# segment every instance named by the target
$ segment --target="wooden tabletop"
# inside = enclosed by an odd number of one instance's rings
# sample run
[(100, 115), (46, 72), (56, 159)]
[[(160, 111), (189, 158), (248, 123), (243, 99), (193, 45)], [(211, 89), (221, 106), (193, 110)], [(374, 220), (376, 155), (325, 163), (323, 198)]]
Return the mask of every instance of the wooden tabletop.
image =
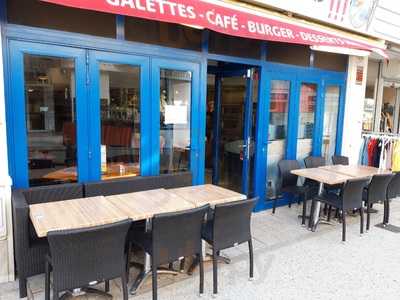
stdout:
[(189, 202), (193, 203), (196, 207), (200, 207), (204, 205), (209, 204), (212, 206), (219, 204), (236, 201), (247, 199), (246, 195), (241, 194), (215, 185), (209, 184), (203, 185), (191, 186), (173, 189), (167, 190), (179, 196)]
[(60, 230), (75, 229), (103, 225), (120, 221), (128, 218), (128, 216), (115, 207), (102, 196), (98, 197), (95, 197), (61, 201), (38, 204), (30, 205), (30, 217), (34, 227), (39, 237), (45, 237), (49, 231)]
[(330, 185), (334, 185), (344, 183), (348, 180), (350, 179), (354, 179), (354, 177), (324, 169), (320, 168), (305, 168), (307, 169), (302, 169), (292, 170), (291, 173), (299, 176), (320, 182), (326, 184)]
[(181, 211), (195, 208), (195, 205), (189, 202), (175, 194), (164, 189), (155, 189), (157, 190), (152, 190), (132, 193), (115, 195), (106, 197), (106, 199), (116, 207), (124, 214), (128, 215), (134, 221), (142, 220), (151, 218), (156, 214)]
[(372, 177), (372, 176), (380, 174), (391, 174), (391, 171), (387, 170), (383, 170), (381, 169), (368, 166), (348, 165), (333, 165), (329, 166), (319, 167), (322, 169), (327, 170), (341, 174), (351, 176), (354, 178)]

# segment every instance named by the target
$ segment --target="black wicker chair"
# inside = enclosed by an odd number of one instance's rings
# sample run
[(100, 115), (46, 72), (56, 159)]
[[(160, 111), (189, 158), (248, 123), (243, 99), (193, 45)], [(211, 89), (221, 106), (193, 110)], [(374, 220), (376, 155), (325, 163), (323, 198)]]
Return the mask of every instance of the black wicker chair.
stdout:
[[(339, 195), (332, 193), (325, 192), (325, 193), (314, 198), (312, 207), (315, 207), (315, 201), (319, 201), (328, 205), (336, 208), (341, 211), (342, 225), (342, 242), (346, 241), (346, 216), (347, 210), (359, 210), (360, 214), (360, 234), (364, 233), (363, 232), (364, 214), (364, 210), (363, 205), (362, 196), (364, 188), (368, 183), (368, 179), (356, 179), (352, 180), (348, 180), (343, 187)], [(310, 215), (314, 215), (312, 211)]]
[[(306, 225), (305, 224), (307, 200), (313, 197), (310, 196), (310, 186), (297, 186), (298, 180), (298, 176), (291, 173), (291, 171), (297, 169), (301, 169), (300, 163), (296, 160), (283, 160), (278, 163), (278, 167), (280, 174), (281, 180), (281, 184), (280, 193), (287, 193), (299, 197), (299, 202), (303, 202), (302, 225)], [(273, 204), (273, 208), (272, 213), (274, 214), (276, 210), (277, 198), (275, 198)], [(290, 197), (289, 202), (289, 207), (291, 207), (292, 202)]]
[(225, 249), (247, 242), (249, 247), (250, 265), (250, 279), (254, 278), (253, 277), (254, 264), (253, 257), (253, 251), (251, 229), (251, 217), (253, 209), (257, 202), (258, 198), (252, 198), (254, 199), (244, 200), (218, 205), (215, 206), (213, 219), (207, 221), (203, 228), (202, 237), (205, 241), (211, 245), (213, 250), (213, 292), (215, 296), (218, 292), (217, 265), (220, 250)]
[[(165, 174), (157, 176), (150, 176), (136, 177), (122, 178), (111, 180), (88, 183), (84, 184), (85, 196), (87, 197), (91, 197), (103, 195), (104, 196), (111, 196), (111, 195), (145, 191), (147, 190), (163, 188), (167, 189), (183, 187), (192, 185), (192, 172), (178, 172), (180, 173), (169, 174)], [(128, 241), (127, 245), (128, 259), (127, 272), (129, 273), (130, 266), (134, 266), (138, 268), (144, 267), (138, 263), (131, 263), (132, 245), (131, 240), (138, 230), (144, 232), (146, 221), (138, 221), (132, 223), (131, 229), (128, 234)]]
[(332, 155), (332, 161), (333, 165), (349, 165), (349, 158), (345, 156), (338, 156), (334, 155), (333, 157)]
[(384, 203), (384, 217), (383, 222), (384, 226), (389, 224), (390, 210), (390, 201), (396, 198), (400, 197), (400, 171), (399, 173), (395, 173), (395, 174), (389, 184), (387, 190), (387, 195), (386, 199)]
[(379, 202), (385, 202), (387, 198), (387, 193), (389, 184), (394, 176), (393, 174), (380, 174), (372, 177), (370, 184), (365, 189), (363, 195), (363, 199), (365, 202), (367, 209), (367, 219), (366, 230), (368, 231), (370, 228), (370, 217), (372, 205)]
[(82, 229), (58, 231), (48, 232), (48, 238), (50, 249), (50, 256), (47, 256), (46, 263), (46, 270), (45, 293), (46, 300), (50, 300), (50, 273), (52, 270), (53, 276), (53, 299), (59, 300), (59, 293), (65, 291), (72, 289), (86, 287), (92, 282), (106, 282), (105, 292), (109, 292), (109, 280), (121, 277), (122, 284), (121, 285), (124, 300), (128, 299), (126, 271), (126, 264), (125, 243), (128, 230), (131, 224), (131, 220), (125, 220), (117, 223), (106, 225)]
[(171, 263), (183, 257), (187, 257), (195, 255), (199, 259), (200, 269), (200, 294), (204, 293), (204, 276), (203, 257), (201, 239), (202, 226), (205, 215), (209, 208), (209, 205), (198, 208), (174, 213), (170, 213), (155, 215), (152, 219), (152, 228), (150, 232), (138, 232), (132, 242), (139, 246), (147, 253), (151, 256), (153, 300), (157, 300), (157, 268), (162, 265)]
[(29, 218), (29, 205), (34, 204), (80, 198), (83, 198), (83, 186), (80, 184), (67, 184), (63, 185), (58, 185), (43, 187), (36, 187), (28, 189), (18, 190), (13, 190), (12, 195), (13, 221), (15, 255), (16, 269), (19, 280), (19, 289), (21, 298), (27, 297), (27, 278), (45, 272), (45, 257), (49, 250), (47, 239), (38, 237)]

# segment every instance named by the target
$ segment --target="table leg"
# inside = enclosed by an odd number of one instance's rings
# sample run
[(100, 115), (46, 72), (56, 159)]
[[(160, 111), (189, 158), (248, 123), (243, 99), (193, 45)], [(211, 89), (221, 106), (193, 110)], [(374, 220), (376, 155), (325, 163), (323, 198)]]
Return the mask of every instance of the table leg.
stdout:
[[(129, 291), (131, 295), (135, 295), (140, 288), (146, 280), (147, 278), (151, 276), (152, 273), (151, 268), (151, 259), (149, 254), (145, 252), (144, 261), (144, 265), (143, 269), (139, 275), (137, 277), (133, 283)], [(165, 269), (159, 269), (156, 274), (165, 274), (177, 276), (180, 273), (173, 270)], [(151, 220), (147, 219), (146, 222), (146, 226), (145, 230), (147, 231), (151, 230)]]
[[(314, 201), (314, 207), (312, 207), (310, 223), (308, 224), (312, 224), (309, 226), (312, 232), (316, 232), (315, 231), (318, 225), (319, 224), (334, 225), (334, 224), (328, 221), (322, 221), (320, 218), (321, 202), (319, 201)], [(322, 195), (324, 188), (324, 184), (322, 183), (319, 184), (319, 189), (318, 194), (321, 195)]]

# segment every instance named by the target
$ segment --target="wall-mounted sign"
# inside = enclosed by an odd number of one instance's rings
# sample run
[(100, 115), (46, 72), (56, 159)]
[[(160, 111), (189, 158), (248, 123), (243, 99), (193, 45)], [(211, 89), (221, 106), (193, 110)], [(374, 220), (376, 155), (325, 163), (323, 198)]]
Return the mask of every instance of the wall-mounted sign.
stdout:
[(165, 108), (165, 119), (164, 124), (168, 125), (169, 124), (173, 124), (178, 125), (176, 124), (181, 124), (183, 125), (188, 123), (188, 106), (186, 105), (166, 105)]
[(356, 71), (356, 84), (358, 85), (362, 85), (364, 77), (364, 67), (362, 66), (357, 66)]

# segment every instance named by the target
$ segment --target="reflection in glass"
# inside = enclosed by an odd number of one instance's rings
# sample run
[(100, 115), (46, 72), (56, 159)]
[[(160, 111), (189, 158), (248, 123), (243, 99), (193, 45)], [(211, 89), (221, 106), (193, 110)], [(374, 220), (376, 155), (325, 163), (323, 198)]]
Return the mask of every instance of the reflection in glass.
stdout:
[(290, 90), (290, 82), (281, 80), (272, 80), (271, 83), (270, 106), (270, 116), (269, 133), (268, 137), (269, 141), (268, 152), (268, 197), (271, 198), (275, 197), (277, 192), (279, 174), (277, 165), (280, 160), (285, 158), (288, 117), (288, 110)]
[(188, 72), (173, 70), (161, 69), (160, 74), (160, 174), (172, 173), (190, 170), (190, 154), (191, 138), (190, 134), (191, 130), (190, 126), (191, 118), (190, 114), (191, 110), (192, 77), (192, 73)]
[(325, 99), (324, 121), (322, 153), (326, 160), (326, 161), (330, 161), (332, 157), (335, 153), (336, 144), (338, 112), (339, 106), (339, 100), (340, 90), (339, 86), (328, 86), (326, 90)]
[(381, 115), (380, 128), (380, 132), (386, 132), (390, 133), (394, 132), (395, 127), (394, 124), (394, 115), (396, 103), (397, 95), (397, 88), (395, 84), (391, 83), (384, 82), (383, 93), (382, 106)]
[(26, 106), (26, 121), (28, 144), (28, 158), (29, 180), (30, 186), (56, 184), (77, 181), (76, 162), (76, 137), (75, 88), (75, 69), (74, 60), (52, 57), (24, 55), (25, 96)]
[(107, 63), (100, 63), (100, 90), (101, 112), (101, 171), (103, 180), (127, 176), (136, 176), (140, 175), (140, 91), (140, 68), (128, 65)]
[(317, 84), (303, 83), (301, 84), (300, 107), (299, 124), (298, 131), (297, 154), (297, 159), (302, 161), (306, 157), (311, 155), (312, 149), (312, 143), (314, 127), (315, 117), (315, 110), (317, 90)]

